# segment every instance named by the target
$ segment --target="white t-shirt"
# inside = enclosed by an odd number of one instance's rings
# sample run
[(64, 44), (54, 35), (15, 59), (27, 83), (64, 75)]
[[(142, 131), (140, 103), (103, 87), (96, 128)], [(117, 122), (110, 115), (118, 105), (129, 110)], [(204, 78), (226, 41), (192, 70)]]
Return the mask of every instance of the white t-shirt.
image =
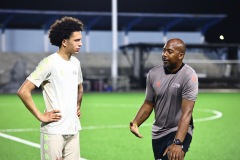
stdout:
[(72, 56), (69, 61), (63, 59), (58, 53), (55, 53), (43, 59), (36, 68), (30, 75), (30, 76), (26, 78), (38, 87), (41, 85), (43, 91), (43, 95), (46, 107), (46, 111), (50, 111), (54, 109), (57, 109), (61, 111), (62, 118), (58, 122), (46, 123), (41, 123), (41, 132), (51, 134), (59, 134), (63, 135), (68, 134), (76, 134), (81, 128), (80, 122), (77, 113), (77, 103), (78, 89), (78, 85), (83, 82), (82, 73), (80, 65), (80, 61), (75, 57)]

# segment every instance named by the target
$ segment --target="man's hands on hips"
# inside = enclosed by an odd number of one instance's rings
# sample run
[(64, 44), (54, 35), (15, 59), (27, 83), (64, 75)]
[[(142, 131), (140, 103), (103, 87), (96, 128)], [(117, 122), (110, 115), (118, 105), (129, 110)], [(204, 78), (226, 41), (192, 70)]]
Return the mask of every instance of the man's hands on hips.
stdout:
[(53, 110), (49, 112), (46, 111), (44, 112), (39, 120), (42, 122), (50, 123), (51, 122), (56, 122), (60, 120), (62, 116), (61, 117), (60, 110)]

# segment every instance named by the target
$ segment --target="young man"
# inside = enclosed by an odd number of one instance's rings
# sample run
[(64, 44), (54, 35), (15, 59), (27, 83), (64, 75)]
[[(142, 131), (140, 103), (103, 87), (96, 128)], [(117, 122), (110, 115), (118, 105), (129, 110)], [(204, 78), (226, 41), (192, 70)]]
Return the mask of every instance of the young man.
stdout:
[(175, 38), (167, 41), (163, 48), (162, 57), (163, 65), (158, 66), (150, 70), (147, 77), (146, 94), (145, 100), (138, 112), (134, 120), (130, 124), (130, 131), (138, 137), (141, 138), (138, 127), (148, 118), (154, 109), (155, 119), (152, 129), (152, 144), (155, 160), (183, 160), (192, 140), (193, 124), (192, 114), (194, 106), (198, 93), (198, 79), (194, 70), (188, 65), (183, 63), (186, 47), (184, 42), (181, 39)]
[[(80, 110), (83, 92), (82, 81), (83, 83), (82, 73), (79, 60), (72, 55), (77, 55), (82, 45), (82, 37), (83, 23), (77, 19), (70, 17), (64, 17), (61, 19), (56, 21), (50, 28), (49, 37), (51, 44), (59, 47), (59, 50), (51, 55), (43, 59), (36, 68), (27, 78), (18, 91), (18, 95), (27, 108), (41, 123), (41, 160), (80, 160), (80, 155), (79, 132), (81, 128), (79, 120), (80, 114)], [(33, 101), (31, 92), (41, 85), (46, 108), (43, 114), (41, 113)]]

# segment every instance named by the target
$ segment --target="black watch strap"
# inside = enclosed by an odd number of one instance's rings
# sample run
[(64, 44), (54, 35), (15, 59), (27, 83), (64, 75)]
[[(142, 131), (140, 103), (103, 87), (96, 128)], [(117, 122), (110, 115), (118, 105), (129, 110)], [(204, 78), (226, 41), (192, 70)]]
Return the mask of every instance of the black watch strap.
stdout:
[(182, 145), (183, 143), (178, 139), (174, 139), (173, 142), (174, 144), (178, 145)]
[(182, 142), (178, 139), (174, 139), (173, 142), (174, 144), (179, 145), (180, 145), (183, 150), (184, 146), (183, 148), (183, 142)]

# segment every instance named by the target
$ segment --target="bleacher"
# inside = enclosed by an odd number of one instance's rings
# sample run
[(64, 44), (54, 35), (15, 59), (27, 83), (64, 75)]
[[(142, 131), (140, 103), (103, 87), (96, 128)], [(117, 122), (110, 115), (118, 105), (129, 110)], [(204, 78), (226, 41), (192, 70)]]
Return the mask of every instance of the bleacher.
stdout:
[[(112, 61), (111, 59), (112, 55), (107, 53), (79, 53), (77, 56), (81, 62), (81, 65), (84, 78), (84, 84), (87, 91), (108, 91), (110, 85), (111, 86), (112, 79), (111, 78), (111, 66)], [(202, 83), (211, 83), (211, 79), (214, 83), (215, 81), (222, 82), (226, 76), (228, 70), (228, 64), (222, 63), (210, 63), (215, 60), (219, 60), (218, 56), (213, 54), (195, 53), (191, 53), (187, 52), (185, 56), (184, 62), (191, 66), (197, 73)], [(8, 84), (12, 81), (14, 77), (13, 72), (15, 65), (18, 63), (25, 67), (25, 73), (24, 78), (32, 72), (41, 60), (50, 54), (34, 53), (30, 54), (10, 53), (0, 53), (0, 91)], [(130, 63), (124, 54), (118, 53), (118, 70), (119, 80), (118, 78), (119, 90), (127, 90), (131, 89), (130, 78), (132, 75), (132, 65), (131, 67), (132, 57), (129, 57)], [(144, 70), (145, 74), (153, 67), (162, 64), (161, 51), (157, 52), (155, 51), (146, 58)], [(20, 81), (16, 86), (16, 84), (12, 85), (13, 89), (12, 89), (14, 93), (20, 85)], [(231, 79), (238, 82), (238, 78), (231, 78)], [(217, 87), (216, 82), (212, 87)], [(207, 87), (206, 84), (202, 87)], [(236, 86), (239, 87), (239, 84)]]
[[(84, 84), (86, 85), (86, 89), (90, 91), (104, 91), (107, 83), (111, 83), (111, 54), (103, 53), (94, 54), (88, 53), (79, 53), (77, 56), (81, 63), (81, 66), (84, 78)], [(34, 53), (25, 54), (17, 53), (0, 53), (1, 58), (0, 59), (0, 92), (4, 90), (5, 92), (4, 86), (8, 85), (12, 80), (13, 77), (12, 72), (16, 63), (25, 63), (25, 77), (31, 73), (43, 58), (50, 54)], [(127, 74), (131, 74), (130, 69), (130, 65), (125, 61), (125, 57), (119, 54), (119, 59), (118, 66), (119, 64), (119, 69), (124, 68), (118, 78), (118, 82), (119, 90), (128, 90), (129, 88), (128, 83), (129, 79)], [(15, 92), (20, 87), (20, 83), (12, 85), (11, 92)], [(109, 86), (112, 84), (108, 84)]]

